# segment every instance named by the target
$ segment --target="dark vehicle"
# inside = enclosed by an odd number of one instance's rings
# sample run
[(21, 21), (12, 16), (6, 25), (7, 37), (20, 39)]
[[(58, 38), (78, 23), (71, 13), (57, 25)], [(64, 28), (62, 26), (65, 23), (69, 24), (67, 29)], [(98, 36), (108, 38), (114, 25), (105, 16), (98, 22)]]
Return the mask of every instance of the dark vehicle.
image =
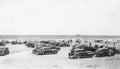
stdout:
[(20, 44), (24, 44), (22, 42), (18, 41), (17, 44), (22, 45)]
[(0, 47), (0, 56), (4, 56), (8, 54), (9, 54), (9, 48), (5, 47)]
[(72, 43), (73, 42), (72, 39), (70, 40), (68, 40), (67, 43)]
[(71, 45), (69, 43), (65, 42), (60, 42), (58, 45), (61, 47), (69, 47)]
[(99, 43), (101, 43), (105, 41), (103, 40), (94, 40), (94, 42)]
[(4, 42), (0, 42), (0, 46), (5, 46), (7, 44)]
[(27, 47), (34, 48), (35, 46), (35, 44), (31, 42), (29, 42), (25, 44)]
[(40, 55), (53, 54), (57, 54), (58, 51), (55, 49), (50, 49), (50, 47), (38, 47), (40, 48), (36, 48), (31, 52), (34, 54)]
[(1, 42), (0, 40), (0, 46), (5, 46), (5, 45), (10, 43), (10, 42), (6, 40), (2, 40)]
[(95, 52), (96, 57), (100, 57), (109, 56), (114, 56), (115, 52), (114, 54), (114, 51), (107, 48), (98, 48)]
[(75, 44), (75, 46), (74, 44), (72, 48), (75, 49), (77, 48), (82, 49), (80, 48), (88, 47), (88, 45), (84, 44)]
[(74, 42), (78, 43), (81, 43), (81, 40), (77, 40)]
[(12, 45), (16, 45), (17, 43), (17, 41), (12, 41), (11, 43)]
[(26, 44), (27, 42), (28, 41), (24, 41), (23, 44)]
[(6, 41), (6, 44), (10, 44), (10, 41)]
[(85, 49), (87, 51), (95, 52), (97, 48), (95, 47), (87, 46), (82, 49)]
[(50, 49), (57, 49), (55, 50), (60, 51), (60, 47), (56, 46), (51, 46)]
[(41, 47), (50, 47), (50, 49), (55, 49), (59, 51), (60, 49), (60, 47), (58, 46), (47, 44), (41, 44), (36, 46)]
[(113, 51), (115, 55), (116, 54), (120, 54), (120, 49), (113, 47), (108, 47), (108, 49)]
[(49, 41), (49, 43), (47, 44), (58, 46), (58, 42), (54, 41)]
[(73, 51), (72, 49), (70, 53), (68, 53), (68, 55), (70, 59), (73, 58), (90, 58), (94, 56), (94, 53), (85, 51), (84, 49), (76, 49)]
[(72, 48), (72, 50), (77, 49), (75, 48), (83, 49), (87, 51), (95, 52), (96, 48), (94, 47), (88, 46), (90, 45), (83, 44), (79, 45), (81, 44), (75, 44)]
[(60, 49), (60, 47), (59, 46), (51, 45), (47, 45), (46, 46), (51, 48), (49, 49), (56, 49), (58, 52)]
[(34, 54), (42, 48), (43, 47), (35, 47), (37, 48), (33, 49), (32, 53)]
[(47, 44), (50, 42), (48, 41), (40, 41), (40, 43)]

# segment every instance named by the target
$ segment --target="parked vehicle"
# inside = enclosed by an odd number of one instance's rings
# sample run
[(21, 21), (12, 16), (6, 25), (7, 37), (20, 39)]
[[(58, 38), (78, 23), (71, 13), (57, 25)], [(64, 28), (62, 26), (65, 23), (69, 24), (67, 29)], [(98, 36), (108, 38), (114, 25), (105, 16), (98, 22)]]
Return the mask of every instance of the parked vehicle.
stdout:
[(37, 47), (33, 49), (32, 54), (34, 54), (38, 51), (41, 50), (42, 47)]
[(48, 41), (42, 40), (44, 41), (40, 41), (40, 43), (47, 44), (50, 42)]
[(116, 54), (120, 54), (120, 49), (113, 47), (108, 47), (108, 49), (113, 51), (115, 55)]
[(53, 54), (57, 54), (58, 50), (54, 49), (52, 49), (49, 47), (38, 47), (40, 48), (36, 48), (31, 52), (34, 54), (40, 55)]
[(27, 42), (25, 45), (28, 47), (33, 48), (35, 47), (35, 44), (31, 42)]
[(65, 42), (59, 42), (58, 46), (63, 47), (69, 47), (71, 45), (69, 43)]
[(12, 45), (16, 45), (17, 43), (17, 41), (11, 41), (11, 42)]
[(4, 56), (8, 54), (9, 54), (9, 48), (7, 47), (0, 47), (0, 56)]
[(46, 46), (51, 48), (49, 49), (57, 49), (55, 50), (60, 51), (60, 47), (58, 46), (52, 45), (48, 45)]
[(72, 50), (77, 49), (75, 48), (83, 49), (87, 51), (95, 52), (96, 48), (94, 47), (88, 46), (90, 45), (80, 44), (75, 44), (74, 46), (73, 44)]
[(6, 43), (1, 41), (0, 44), (0, 46), (5, 46), (6, 44)]
[(53, 45), (49, 44), (38, 44), (37, 47), (50, 47), (50, 49), (55, 49), (59, 51), (60, 49), (60, 47), (58, 46)]
[(70, 54), (69, 52), (68, 55), (70, 59), (73, 58), (90, 58), (94, 56), (94, 53), (92, 52), (88, 52), (83, 49), (73, 49), (75, 50), (71, 50)]
[(106, 48), (98, 48), (95, 52), (96, 57), (100, 57), (109, 56), (114, 56), (115, 54), (113, 50)]

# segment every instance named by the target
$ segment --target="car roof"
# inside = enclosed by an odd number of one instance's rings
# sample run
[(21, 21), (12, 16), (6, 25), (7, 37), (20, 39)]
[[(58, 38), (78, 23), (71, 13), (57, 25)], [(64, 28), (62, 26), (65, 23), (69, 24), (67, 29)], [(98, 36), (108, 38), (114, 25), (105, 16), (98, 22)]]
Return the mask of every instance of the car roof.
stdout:
[(43, 47), (40, 49), (51, 48), (49, 47), (45, 46), (47, 47)]
[(108, 49), (106, 48), (98, 48), (95, 52), (97, 53), (101, 51), (108, 51)]
[(83, 50), (85, 49), (81, 49), (77, 48), (77, 49), (74, 50), (76, 51)]

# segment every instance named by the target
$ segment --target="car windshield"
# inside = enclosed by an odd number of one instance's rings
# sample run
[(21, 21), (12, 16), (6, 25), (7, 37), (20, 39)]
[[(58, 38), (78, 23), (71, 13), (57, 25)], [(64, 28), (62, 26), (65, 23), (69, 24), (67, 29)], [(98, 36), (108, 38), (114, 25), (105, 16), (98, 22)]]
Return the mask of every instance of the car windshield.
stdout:
[(35, 49), (39, 49), (43, 47), (38, 47)]

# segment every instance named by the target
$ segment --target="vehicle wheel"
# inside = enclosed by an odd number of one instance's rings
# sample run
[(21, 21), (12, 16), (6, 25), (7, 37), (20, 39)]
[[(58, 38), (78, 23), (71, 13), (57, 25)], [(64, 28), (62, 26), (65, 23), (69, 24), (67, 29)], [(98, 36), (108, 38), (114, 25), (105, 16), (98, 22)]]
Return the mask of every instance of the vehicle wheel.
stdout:
[(33, 54), (35, 54), (34, 50), (32, 53)]
[(69, 54), (68, 52), (68, 56), (71, 56), (70, 52)]
[(8, 50), (8, 55), (10, 53)]
[(4, 55), (5, 55), (8, 53), (6, 52), (1, 53)]
[(38, 54), (40, 53), (36, 52), (37, 55), (40, 55)]
[(112, 56), (115, 56), (115, 53), (113, 53)]
[(6, 55), (9, 54), (9, 51), (8, 51)]
[(90, 59), (91, 58), (95, 55), (90, 55)]
[(55, 51), (54, 54), (57, 54), (57, 51)]
[(70, 59), (71, 59), (70, 55), (69, 58)]
[(71, 55), (70, 57), (69, 55), (69, 59), (72, 59)]
[(76, 58), (80, 58), (80, 55), (76, 55)]
[(42, 55), (45, 55), (45, 52), (43, 52)]

